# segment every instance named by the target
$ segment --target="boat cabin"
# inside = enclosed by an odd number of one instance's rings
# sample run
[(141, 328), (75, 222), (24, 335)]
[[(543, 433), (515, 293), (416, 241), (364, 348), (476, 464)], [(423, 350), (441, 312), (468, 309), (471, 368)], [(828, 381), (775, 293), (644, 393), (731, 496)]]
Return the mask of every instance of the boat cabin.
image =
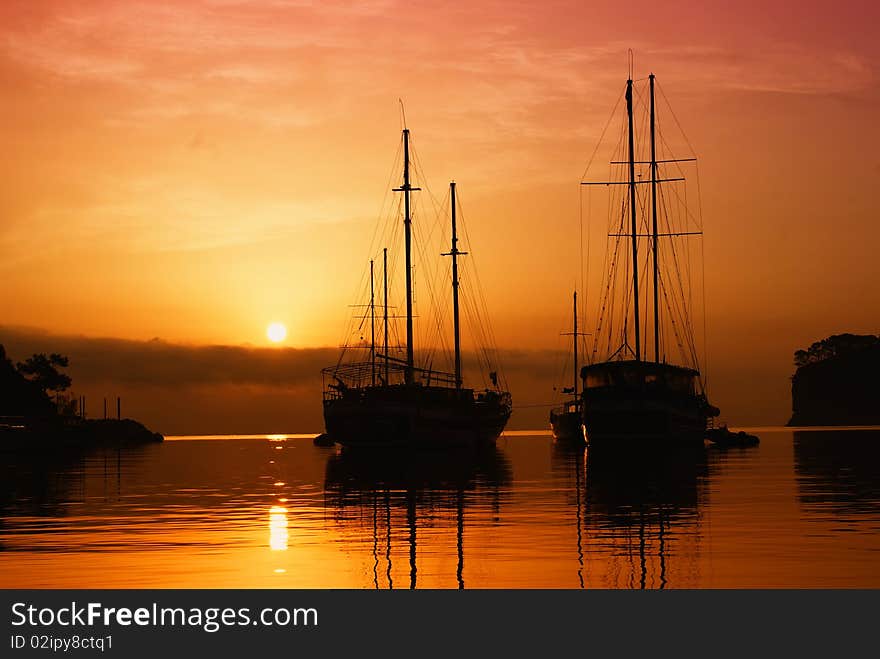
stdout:
[(627, 360), (593, 364), (582, 367), (581, 374), (585, 394), (595, 389), (663, 390), (685, 395), (696, 395), (699, 372), (688, 368), (655, 362)]

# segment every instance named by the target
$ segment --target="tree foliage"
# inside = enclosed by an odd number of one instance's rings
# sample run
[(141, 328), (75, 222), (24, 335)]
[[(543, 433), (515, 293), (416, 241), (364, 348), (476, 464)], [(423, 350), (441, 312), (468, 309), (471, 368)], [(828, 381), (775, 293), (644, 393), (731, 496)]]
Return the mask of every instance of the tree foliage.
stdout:
[(25, 377), (7, 356), (4, 347), (0, 344), (0, 416), (27, 416), (45, 418), (55, 414), (55, 407), (44, 390), (35, 382)]
[(56, 353), (48, 354), (35, 354), (24, 362), (19, 362), (16, 367), (20, 374), (38, 387), (44, 392), (51, 392), (58, 393), (69, 388), (71, 384), (71, 378), (59, 370), (68, 367), (69, 361), (67, 357)]
[(820, 341), (815, 342), (806, 350), (797, 350), (794, 354), (795, 366), (799, 368), (806, 365), (823, 361), (836, 357), (855, 353), (863, 350), (880, 347), (880, 336), (870, 335), (856, 335), (848, 333), (844, 334), (834, 335)]

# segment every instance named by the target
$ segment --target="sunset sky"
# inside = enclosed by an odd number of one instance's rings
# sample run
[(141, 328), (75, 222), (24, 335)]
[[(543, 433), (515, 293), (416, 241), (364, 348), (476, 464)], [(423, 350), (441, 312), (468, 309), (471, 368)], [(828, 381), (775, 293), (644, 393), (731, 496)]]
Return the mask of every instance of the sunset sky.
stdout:
[[(275, 320), (288, 326), (287, 347), (335, 347), (349, 314), (399, 139), (401, 97), (431, 186), (439, 192), (452, 177), (459, 182), (497, 340), (502, 349), (556, 349), (578, 267), (579, 178), (627, 76), (627, 49), (633, 49), (636, 78), (655, 72), (699, 158), (705, 235), (710, 375), (715, 399), (733, 422), (777, 423), (786, 419), (792, 352), (832, 333), (880, 333), (880, 226), (876, 193), (880, 167), (880, 42), (877, 38), (880, 7), (874, 2), (560, 2), (405, 3), (211, 0), (167, 2), (7, 1), (0, 8), (0, 136), (6, 156), (0, 163), (0, 324), (19, 338), (35, 330), (63, 336), (198, 345), (267, 346), (266, 326)], [(588, 286), (599, 286), (601, 253), (593, 252)]]

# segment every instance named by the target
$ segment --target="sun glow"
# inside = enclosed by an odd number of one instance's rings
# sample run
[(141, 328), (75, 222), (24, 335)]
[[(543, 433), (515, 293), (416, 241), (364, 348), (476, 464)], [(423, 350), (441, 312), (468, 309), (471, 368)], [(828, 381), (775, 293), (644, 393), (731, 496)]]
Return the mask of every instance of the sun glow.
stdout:
[(287, 328), (282, 323), (274, 322), (269, 324), (266, 331), (267, 336), (270, 341), (274, 343), (280, 343), (287, 337)]

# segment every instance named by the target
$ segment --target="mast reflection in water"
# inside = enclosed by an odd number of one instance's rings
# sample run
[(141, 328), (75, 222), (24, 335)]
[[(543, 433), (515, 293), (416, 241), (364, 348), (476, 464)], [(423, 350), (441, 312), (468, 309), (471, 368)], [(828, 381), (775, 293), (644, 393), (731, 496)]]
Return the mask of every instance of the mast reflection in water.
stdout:
[(706, 451), (702, 446), (692, 447), (683, 446), (674, 451), (622, 451), (616, 447), (586, 448), (555, 442), (553, 449), (553, 473), (572, 491), (567, 498), (575, 508), (574, 522), (577, 529), (578, 582), (581, 586), (623, 588), (666, 588), (675, 574), (675, 587), (697, 586), (699, 579), (699, 549), (704, 485), (709, 473)]
[[(502, 502), (512, 477), (511, 466), (500, 450), (493, 445), (448, 451), (421, 451), (413, 452), (344, 450), (328, 459), (325, 482), (325, 500), (338, 522), (350, 528), (354, 525), (372, 533), (373, 585), (377, 588), (395, 588), (393, 559), (394, 551), (404, 544), (408, 560), (408, 587), (414, 589), (418, 586), (419, 535), (423, 532), (429, 536), (429, 555), (423, 559), (437, 561), (431, 545), (438, 536), (443, 536), (454, 525), (457, 552), (455, 574), (457, 588), (464, 588), (465, 540), (466, 509), (489, 510), (497, 523)], [(442, 567), (438, 576), (443, 577)]]
[(604, 453), (591, 448), (567, 450), (546, 435), (506, 434), (490, 451), (368, 455), (314, 446), (310, 437), (265, 437), (171, 440), (135, 450), (100, 449), (67, 453), (0, 451), (0, 583), (9, 588), (525, 588), (880, 587), (880, 433), (876, 431), (760, 429), (761, 445), (751, 448), (699, 448), (686, 454)]

